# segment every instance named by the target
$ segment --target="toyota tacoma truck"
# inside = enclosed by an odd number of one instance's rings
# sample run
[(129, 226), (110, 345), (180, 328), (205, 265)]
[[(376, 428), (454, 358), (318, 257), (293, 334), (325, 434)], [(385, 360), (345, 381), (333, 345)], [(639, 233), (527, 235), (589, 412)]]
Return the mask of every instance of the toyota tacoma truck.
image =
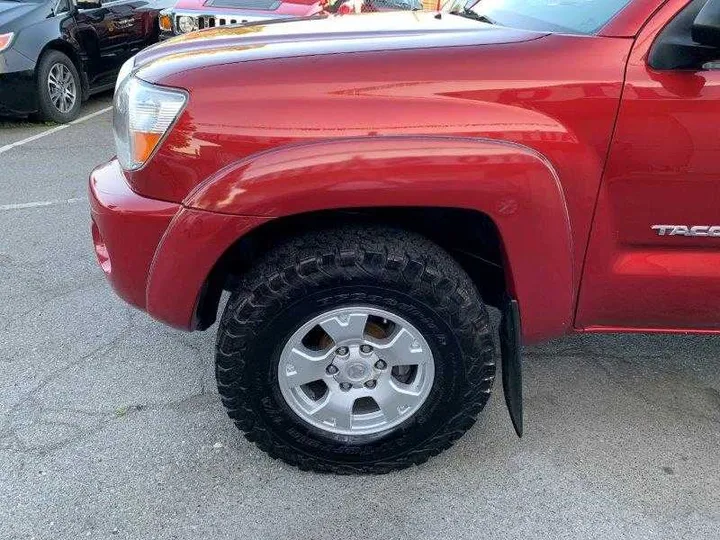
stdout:
[[(89, 180), (94, 248), (100, 265), (119, 296), (164, 323), (185, 330), (204, 330), (214, 324), (224, 290), (230, 293), (217, 327), (216, 374), (220, 398), (240, 431), (266, 453), (303, 469), (341, 473), (381, 473), (420, 463), (450, 447), (471, 426), (488, 401), (499, 361), (505, 398), (516, 432), (522, 434), (521, 346), (576, 332), (720, 333), (720, 0), (488, 0), (449, 6), (436, 13), (399, 12), (210, 29), (181, 36), (146, 49), (124, 65), (116, 88), (113, 123), (118, 156), (95, 170)], [(502, 315), (496, 340), (487, 308), (498, 308)]]

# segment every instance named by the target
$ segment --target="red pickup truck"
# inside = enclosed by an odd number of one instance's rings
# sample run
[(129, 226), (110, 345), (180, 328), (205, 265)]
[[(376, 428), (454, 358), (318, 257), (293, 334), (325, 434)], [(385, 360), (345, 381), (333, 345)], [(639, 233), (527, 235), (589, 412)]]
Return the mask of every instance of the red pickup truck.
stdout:
[[(574, 332), (720, 333), (720, 0), (503, 0), (450, 6), (438, 13), (399, 12), (210, 29), (174, 39), (145, 50), (124, 66), (116, 90), (113, 121), (118, 156), (91, 174), (92, 235), (98, 260), (118, 295), (155, 318), (183, 330), (203, 330), (213, 325), (223, 290), (230, 292), (216, 335), (216, 375), (221, 398), (235, 424), (264, 451), (300, 468), (341, 473), (384, 472), (420, 463), (446, 449), (470, 427), (488, 400), (496, 371), (496, 345), (499, 341), (505, 397), (517, 434), (522, 434), (521, 346)], [(487, 306), (501, 310), (499, 338), (495, 340)]]

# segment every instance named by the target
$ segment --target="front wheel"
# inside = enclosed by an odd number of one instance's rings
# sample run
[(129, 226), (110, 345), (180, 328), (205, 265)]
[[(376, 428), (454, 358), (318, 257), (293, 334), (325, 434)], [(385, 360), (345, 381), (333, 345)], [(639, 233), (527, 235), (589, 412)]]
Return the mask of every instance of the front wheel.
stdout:
[(39, 115), (42, 120), (60, 123), (67, 123), (75, 119), (79, 114), (81, 103), (81, 81), (77, 69), (70, 58), (59, 51), (52, 50), (44, 53), (39, 62), (37, 72), (37, 88), (40, 111)]
[(467, 274), (446, 252), (423, 237), (400, 230), (376, 227), (351, 227), (305, 234), (269, 252), (241, 282), (229, 301), (221, 321), (217, 341), (216, 372), (220, 394), (231, 418), (250, 440), (271, 455), (306, 470), (342, 473), (382, 473), (418, 464), (443, 451), (471, 427), (488, 400), (495, 374), (494, 351), (488, 314)]

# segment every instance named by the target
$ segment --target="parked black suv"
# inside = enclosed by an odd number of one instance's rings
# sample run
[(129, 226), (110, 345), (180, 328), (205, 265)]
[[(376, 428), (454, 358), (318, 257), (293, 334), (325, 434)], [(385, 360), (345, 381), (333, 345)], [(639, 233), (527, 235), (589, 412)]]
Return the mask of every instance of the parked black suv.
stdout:
[(25, 115), (36, 113), (43, 119), (64, 123), (73, 120), (78, 114), (81, 102), (93, 93), (113, 87), (117, 73), (123, 62), (144, 47), (158, 40), (158, 11), (173, 4), (172, 0), (0, 0), (0, 114)]

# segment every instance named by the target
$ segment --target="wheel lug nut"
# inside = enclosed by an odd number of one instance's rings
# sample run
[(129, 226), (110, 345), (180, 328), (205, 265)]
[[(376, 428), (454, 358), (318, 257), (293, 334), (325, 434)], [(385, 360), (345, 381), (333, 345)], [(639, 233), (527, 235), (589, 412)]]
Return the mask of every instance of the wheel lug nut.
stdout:
[(370, 389), (375, 388), (376, 384), (376, 381), (374, 380), (369, 380), (365, 382), (365, 386)]
[(338, 372), (338, 368), (335, 365), (331, 364), (328, 367), (327, 365), (326, 372), (327, 374), (332, 375), (336, 374)]
[(387, 366), (386, 362), (383, 360), (378, 360), (375, 364), (375, 368), (379, 370), (384, 370)]
[(352, 387), (353, 386), (349, 383), (345, 382), (339, 384), (340, 388), (340, 389), (344, 391), (349, 391)]
[(367, 344), (364, 344), (360, 346), (360, 350), (362, 353), (367, 354), (371, 353), (373, 349), (372, 346), (371, 346)]
[(336, 350), (336, 354), (339, 356), (346, 356), (349, 352), (349, 351), (348, 347), (344, 346), (341, 347), (340, 347)]

